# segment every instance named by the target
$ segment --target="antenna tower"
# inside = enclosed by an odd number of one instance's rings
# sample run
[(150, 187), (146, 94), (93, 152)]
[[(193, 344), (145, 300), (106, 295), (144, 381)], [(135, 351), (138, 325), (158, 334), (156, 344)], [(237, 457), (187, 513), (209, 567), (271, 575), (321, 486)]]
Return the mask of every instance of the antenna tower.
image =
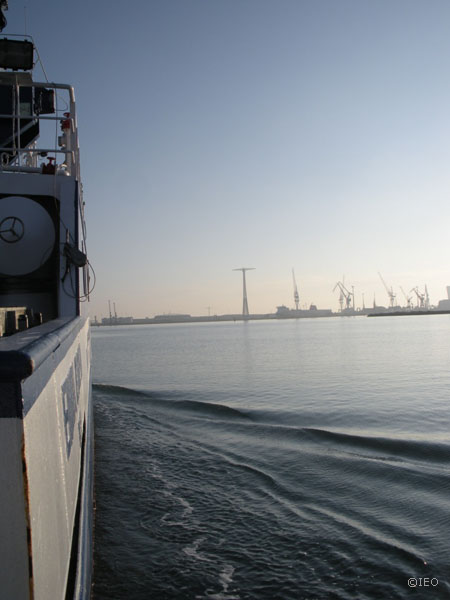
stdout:
[(238, 268), (232, 270), (237, 271), (242, 271), (243, 275), (243, 309), (242, 314), (244, 317), (249, 316), (248, 302), (247, 297), (246, 283), (246, 279), (245, 272), (249, 270), (253, 270), (256, 268)]

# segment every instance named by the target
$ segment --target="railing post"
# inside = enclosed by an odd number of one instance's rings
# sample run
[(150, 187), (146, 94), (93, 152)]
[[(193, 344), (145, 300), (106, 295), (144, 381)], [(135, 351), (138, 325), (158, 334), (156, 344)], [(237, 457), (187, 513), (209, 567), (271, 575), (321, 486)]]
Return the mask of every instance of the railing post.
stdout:
[[(0, 115), (0, 119), (7, 118), (12, 122), (11, 148), (7, 139), (5, 147), (0, 148), (0, 171), (6, 170), (19, 171), (24, 167), (38, 167), (38, 159), (39, 153), (55, 153), (55, 159), (58, 154), (64, 154), (64, 161), (69, 175), (79, 178), (80, 167), (79, 162), (78, 133), (77, 128), (75, 98), (73, 87), (69, 85), (46, 82), (39, 82), (21, 83), (16, 76), (12, 82), (11, 90), (12, 96), (12, 114)], [(48, 120), (54, 122), (57, 129), (58, 123), (63, 121), (65, 117), (58, 116), (58, 108), (54, 116), (41, 116), (35, 112), (32, 93), (30, 114), (21, 112), (20, 92), (21, 87), (44, 88), (50, 88), (56, 90), (65, 90), (69, 97), (69, 104), (68, 129), (63, 129), (65, 146), (57, 144), (54, 148), (38, 148), (36, 141), (22, 149), (21, 144), (21, 125), (22, 117), (41, 123)], [(11, 157), (6, 165), (1, 164), (1, 157), (3, 152)], [(21, 154), (26, 154), (23, 160)]]

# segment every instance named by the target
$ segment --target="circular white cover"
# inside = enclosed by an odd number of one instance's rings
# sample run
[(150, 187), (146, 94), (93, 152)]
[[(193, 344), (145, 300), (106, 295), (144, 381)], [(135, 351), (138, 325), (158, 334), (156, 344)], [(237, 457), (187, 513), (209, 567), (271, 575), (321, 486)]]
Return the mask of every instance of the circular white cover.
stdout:
[(38, 203), (28, 198), (20, 196), (10, 196), (0, 199), (0, 273), (7, 275), (23, 275), (34, 271), (44, 264), (49, 257), (53, 249), (55, 241), (55, 230), (53, 222), (47, 211)]

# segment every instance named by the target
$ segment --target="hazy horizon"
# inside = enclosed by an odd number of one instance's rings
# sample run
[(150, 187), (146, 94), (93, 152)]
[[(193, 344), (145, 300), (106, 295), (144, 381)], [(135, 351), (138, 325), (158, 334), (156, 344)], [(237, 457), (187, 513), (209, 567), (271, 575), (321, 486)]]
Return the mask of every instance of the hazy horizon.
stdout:
[[(235, 290), (237, 296), (236, 301), (236, 310), (220, 313), (214, 310), (213, 306), (207, 306), (201, 311), (190, 313), (185, 310), (163, 310), (159, 313), (149, 313), (136, 315), (124, 312), (114, 299), (109, 299), (99, 314), (91, 314), (99, 320), (109, 317), (109, 313), (118, 317), (151, 318), (156, 315), (166, 315), (189, 314), (193, 316), (236, 315), (242, 314), (243, 292), (241, 275), (240, 280), (240, 288)], [(344, 277), (344, 285), (348, 292), (355, 294), (354, 304), (355, 310), (370, 309), (374, 307), (387, 309), (390, 305), (390, 298), (381, 282), (383, 292), (379, 298), (375, 293), (370, 296), (362, 292), (358, 295), (358, 290), (346, 282)], [(334, 312), (339, 312), (341, 309), (339, 288), (336, 281), (329, 305), (318, 305), (312, 300), (308, 302), (304, 300), (307, 296), (301, 294), (297, 283), (300, 299), (298, 308), (302, 310), (309, 309), (312, 304), (318, 309), (330, 309)], [(396, 290), (395, 286), (388, 285), (388, 289), (393, 291), (395, 295), (395, 306), (407, 308), (407, 299), (409, 296), (409, 305), (412, 310), (419, 308), (419, 298), (413, 289)], [(277, 304), (267, 311), (259, 312), (252, 310), (252, 289), (247, 278), (247, 296), (250, 314), (272, 314), (276, 312), (278, 307), (285, 306), (290, 309), (295, 310), (294, 289), (291, 273), (291, 293), (286, 302)], [(437, 307), (439, 300), (450, 300), (446, 288), (438, 299), (429, 298), (430, 306)], [(425, 286), (414, 286), (420, 295), (424, 296), (429, 287), (425, 288)], [(342, 300), (343, 308), (346, 308), (345, 300)], [(350, 307), (353, 308), (353, 301)], [(289, 294), (284, 294), (285, 298)]]

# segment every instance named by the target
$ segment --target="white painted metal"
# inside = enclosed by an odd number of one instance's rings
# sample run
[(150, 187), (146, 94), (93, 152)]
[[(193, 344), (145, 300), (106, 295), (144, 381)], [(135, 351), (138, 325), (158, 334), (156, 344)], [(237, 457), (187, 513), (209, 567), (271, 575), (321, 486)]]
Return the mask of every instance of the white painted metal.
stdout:
[[(29, 198), (22, 196), (8, 196), (0, 201), (0, 223), (4, 223), (0, 230), (0, 272), (9, 275), (21, 275), (33, 272), (41, 266), (48, 258), (53, 249), (55, 240), (55, 227), (49, 214), (41, 205)], [(15, 225), (16, 231), (11, 228), (12, 218), (17, 220)]]
[[(60, 202), (59, 245), (61, 254), (66, 238), (66, 232), (69, 231), (73, 241), (78, 215), (75, 211), (75, 203), (77, 190), (75, 178), (70, 176), (44, 176), (40, 174), (26, 173), (17, 174), (0, 172), (0, 190), (6, 194), (16, 194), (19, 188), (22, 196), (31, 195), (39, 195), (52, 197)], [(71, 316), (76, 314), (78, 301), (73, 270), (62, 283), (65, 270), (65, 261), (60, 260), (60, 270), (58, 298), (58, 310), (59, 316)], [(29, 301), (24, 293), (14, 292), (0, 296), (0, 303), (4, 306), (21, 306), (28, 305)], [(8, 247), (16, 244), (4, 244), (4, 256), (9, 258), (9, 253), (15, 250)], [(7, 212), (2, 210), (2, 202), (7, 203), (9, 211), (9, 198), (0, 199), (0, 215)]]
[[(73, 533), (78, 488), (80, 479), (82, 430), (89, 399), (88, 322), (74, 341), (63, 360), (55, 370), (50, 380), (24, 420), (25, 450), (29, 487), (31, 542), (33, 569), (34, 600), (64, 599)], [(75, 423), (69, 456), (67, 449), (67, 434), (64, 421), (64, 412), (67, 402), (73, 402), (73, 399), (64, 399), (63, 384), (68, 378), (77, 376), (74, 366), (77, 354), (81, 363), (82, 379), (74, 419)], [(76, 389), (76, 381), (70, 388)]]

